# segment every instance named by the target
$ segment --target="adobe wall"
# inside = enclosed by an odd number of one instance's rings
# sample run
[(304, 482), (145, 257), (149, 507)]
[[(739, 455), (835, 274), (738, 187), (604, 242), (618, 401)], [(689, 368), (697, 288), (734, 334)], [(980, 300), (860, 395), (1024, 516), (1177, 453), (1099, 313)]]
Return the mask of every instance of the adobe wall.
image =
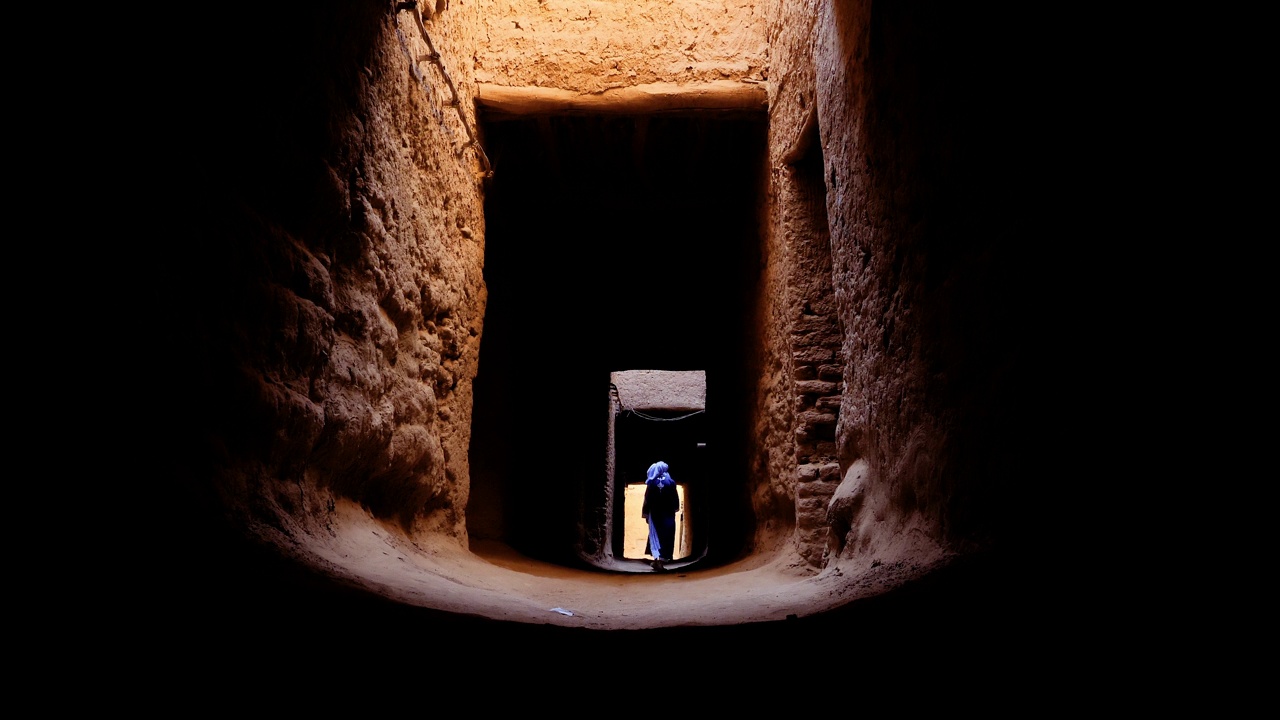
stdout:
[(324, 532), (337, 496), (355, 500), (378, 518), (408, 530), (436, 533), (464, 546), (472, 383), (475, 376), (486, 293), (482, 272), (485, 228), (481, 194), (485, 159), (469, 143), (475, 123), (471, 41), (480, 26), (475, 3), (459, 2), (424, 22), (440, 62), (427, 59), (433, 52), (411, 12), (392, 13), (387, 2), (309, 4), (305, 12), (256, 8), (207, 19), (194, 37), (219, 38), (221, 23), (237, 24), (233, 51), (189, 62), (190, 128), (204, 130), (192, 137), (182, 172), (200, 180), (183, 188), (170, 258), (183, 258), (182, 270), (162, 278), (170, 294), (163, 309), (184, 367), (174, 386), (200, 389), (200, 395), (171, 398), (172, 422), (188, 430), (177, 442), (197, 441), (188, 458), (213, 458), (210, 465), (182, 470), (207, 475), (234, 522), (290, 548), (301, 533)]
[(770, 121), (770, 216), (767, 224), (771, 279), (766, 301), (772, 304), (767, 325), (769, 340), (761, 350), (773, 359), (773, 372), (761, 375), (763, 404), (757, 415), (759, 441), (758, 514), (769, 516), (769, 506), (793, 507), (795, 530), (790, 542), (808, 566), (819, 569), (828, 561), (828, 506), (839, 481), (835, 434), (842, 384), (841, 338), (832, 280), (822, 149), (817, 137), (818, 108), (814, 85), (813, 46), (819, 31), (817, 2), (771, 3), (769, 38), (771, 50)]
[[(1037, 41), (1032, 33), (992, 36), (996, 11), (934, 3), (887, 4), (777, 0), (770, 5), (771, 89), (771, 149), (780, 196), (788, 185), (780, 158), (802, 133), (807, 111), (815, 109), (821, 140), (834, 299), (843, 358), (837, 432), (838, 476), (826, 481), (830, 499), (824, 514), (831, 533), (822, 564), (839, 559), (860, 567), (897, 558), (917, 562), (1010, 539), (1003, 534), (1022, 512), (1014, 504), (1026, 481), (1018, 467), (1032, 445), (1025, 369), (1035, 325), (1036, 280), (1024, 263), (1036, 231), (1027, 221), (1036, 196), (1034, 160), (1021, 151), (1033, 125), (1014, 122), (1029, 117), (1025, 71), (1020, 63)], [(786, 399), (784, 369), (768, 384), (778, 413)], [(774, 233), (786, 234), (791, 203), (775, 202)], [(789, 271), (820, 262), (820, 247), (793, 255)], [(803, 534), (807, 509), (799, 507), (798, 514)], [(791, 283), (791, 293), (805, 293), (803, 283)], [(773, 473), (787, 465), (778, 457)]]
[(655, 83), (706, 83), (726, 80), (764, 82), (767, 78), (768, 48), (764, 35), (764, 3), (754, 0), (692, 0), (678, 3), (655, 1), (609, 2), (598, 0), (477, 0), (482, 23), (476, 44), (475, 81), (500, 86), (554, 88), (588, 94)]

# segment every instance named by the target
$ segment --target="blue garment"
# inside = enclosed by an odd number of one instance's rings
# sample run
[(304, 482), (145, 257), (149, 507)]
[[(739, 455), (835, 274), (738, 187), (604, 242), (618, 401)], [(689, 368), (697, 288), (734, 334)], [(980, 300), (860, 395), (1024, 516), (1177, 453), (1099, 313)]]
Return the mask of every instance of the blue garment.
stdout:
[(649, 529), (649, 545), (650, 555), (656, 559), (667, 561), (673, 559), (675, 528), (675, 516), (679, 509), (679, 498), (676, 485), (668, 471), (668, 464), (659, 460), (648, 468), (646, 486), (642, 513), (648, 521)]

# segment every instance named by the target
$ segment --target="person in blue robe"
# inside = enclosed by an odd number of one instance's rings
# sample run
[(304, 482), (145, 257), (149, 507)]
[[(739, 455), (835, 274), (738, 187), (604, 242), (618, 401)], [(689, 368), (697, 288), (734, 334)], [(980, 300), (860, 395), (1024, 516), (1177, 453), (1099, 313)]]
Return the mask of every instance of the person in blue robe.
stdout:
[(675, 516), (679, 509), (680, 502), (676, 485), (669, 473), (669, 466), (664, 461), (659, 461), (648, 467), (645, 493), (642, 508), (642, 516), (647, 520), (649, 529), (649, 553), (652, 557), (651, 565), (655, 571), (663, 571), (666, 563), (673, 559), (675, 535)]

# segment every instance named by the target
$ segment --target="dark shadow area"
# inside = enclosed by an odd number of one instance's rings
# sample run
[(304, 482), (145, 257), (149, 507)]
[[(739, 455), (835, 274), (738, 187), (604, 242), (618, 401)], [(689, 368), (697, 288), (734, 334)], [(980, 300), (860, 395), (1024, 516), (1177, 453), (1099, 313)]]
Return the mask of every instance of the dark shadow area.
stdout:
[[(169, 620), (182, 633), (130, 637), (126, 625), (111, 624), (105, 636), (142, 653), (136, 665), (179, 687), (218, 687), (219, 693), (240, 693), (259, 686), (279, 689), (279, 678), (315, 673), (314, 665), (298, 658), (326, 658), (342, 681), (388, 683), (392, 678), (422, 676), (454, 681), (494, 671), (495, 642), (509, 649), (510, 664), (518, 664), (517, 679), (560, 680), (572, 671), (572, 659), (625, 655), (632, 662), (662, 663), (683, 643), (697, 650), (699, 664), (728, 672), (760, 672), (760, 667), (796, 656), (914, 682), (980, 676), (981, 683), (1018, 678), (1051, 683), (1056, 663), (1026, 662), (1071, 646), (1065, 635), (1077, 623), (1069, 618), (1046, 623), (1042, 598), (1008, 578), (1006, 559), (977, 557), (886, 594), (821, 614), (753, 624), (674, 627), (624, 631), (604, 631), (495, 620), (405, 605), (337, 585), (271, 553), (250, 552), (226, 556), (210, 567), (200, 595), (209, 612)], [(236, 668), (220, 672), (191, 672), (184, 666), (196, 658), (220, 657), (233, 654)], [(165, 598), (156, 596), (140, 609), (163, 617)], [(393, 662), (369, 662), (371, 653), (399, 651)], [(842, 638), (856, 637), (858, 653), (851, 653)], [(236, 563), (232, 584), (219, 570)], [(410, 652), (405, 648), (433, 648), (431, 652)], [(497, 663), (498, 673), (510, 665)]]
[[(579, 116), (506, 119), (484, 123), (484, 143), (495, 172), (486, 191), (486, 278), (489, 294), (475, 395), (471, 457), (472, 493), (467, 512), (470, 535), (504, 541), (522, 553), (551, 562), (572, 563), (582, 515), (604, 507), (609, 373), (629, 369), (706, 370), (709, 418), (745, 418), (748, 392), (743, 359), (751, 331), (745, 309), (756, 288), (759, 262), (758, 189), (766, 151), (766, 117), (664, 116), (636, 117)], [(709, 421), (704, 441), (724, 460), (700, 490), (700, 521), (725, 560), (740, 551), (751, 526), (745, 466), (746, 425)], [(624, 471), (642, 472), (656, 457)]]

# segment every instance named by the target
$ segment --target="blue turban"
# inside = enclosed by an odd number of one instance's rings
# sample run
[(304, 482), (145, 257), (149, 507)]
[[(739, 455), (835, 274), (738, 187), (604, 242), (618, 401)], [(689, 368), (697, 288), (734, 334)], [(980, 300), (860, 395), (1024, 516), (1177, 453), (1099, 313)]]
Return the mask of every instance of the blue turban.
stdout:
[(648, 467), (646, 485), (656, 485), (660, 488), (662, 488), (675, 483), (668, 472), (668, 464), (662, 461), (659, 461)]

